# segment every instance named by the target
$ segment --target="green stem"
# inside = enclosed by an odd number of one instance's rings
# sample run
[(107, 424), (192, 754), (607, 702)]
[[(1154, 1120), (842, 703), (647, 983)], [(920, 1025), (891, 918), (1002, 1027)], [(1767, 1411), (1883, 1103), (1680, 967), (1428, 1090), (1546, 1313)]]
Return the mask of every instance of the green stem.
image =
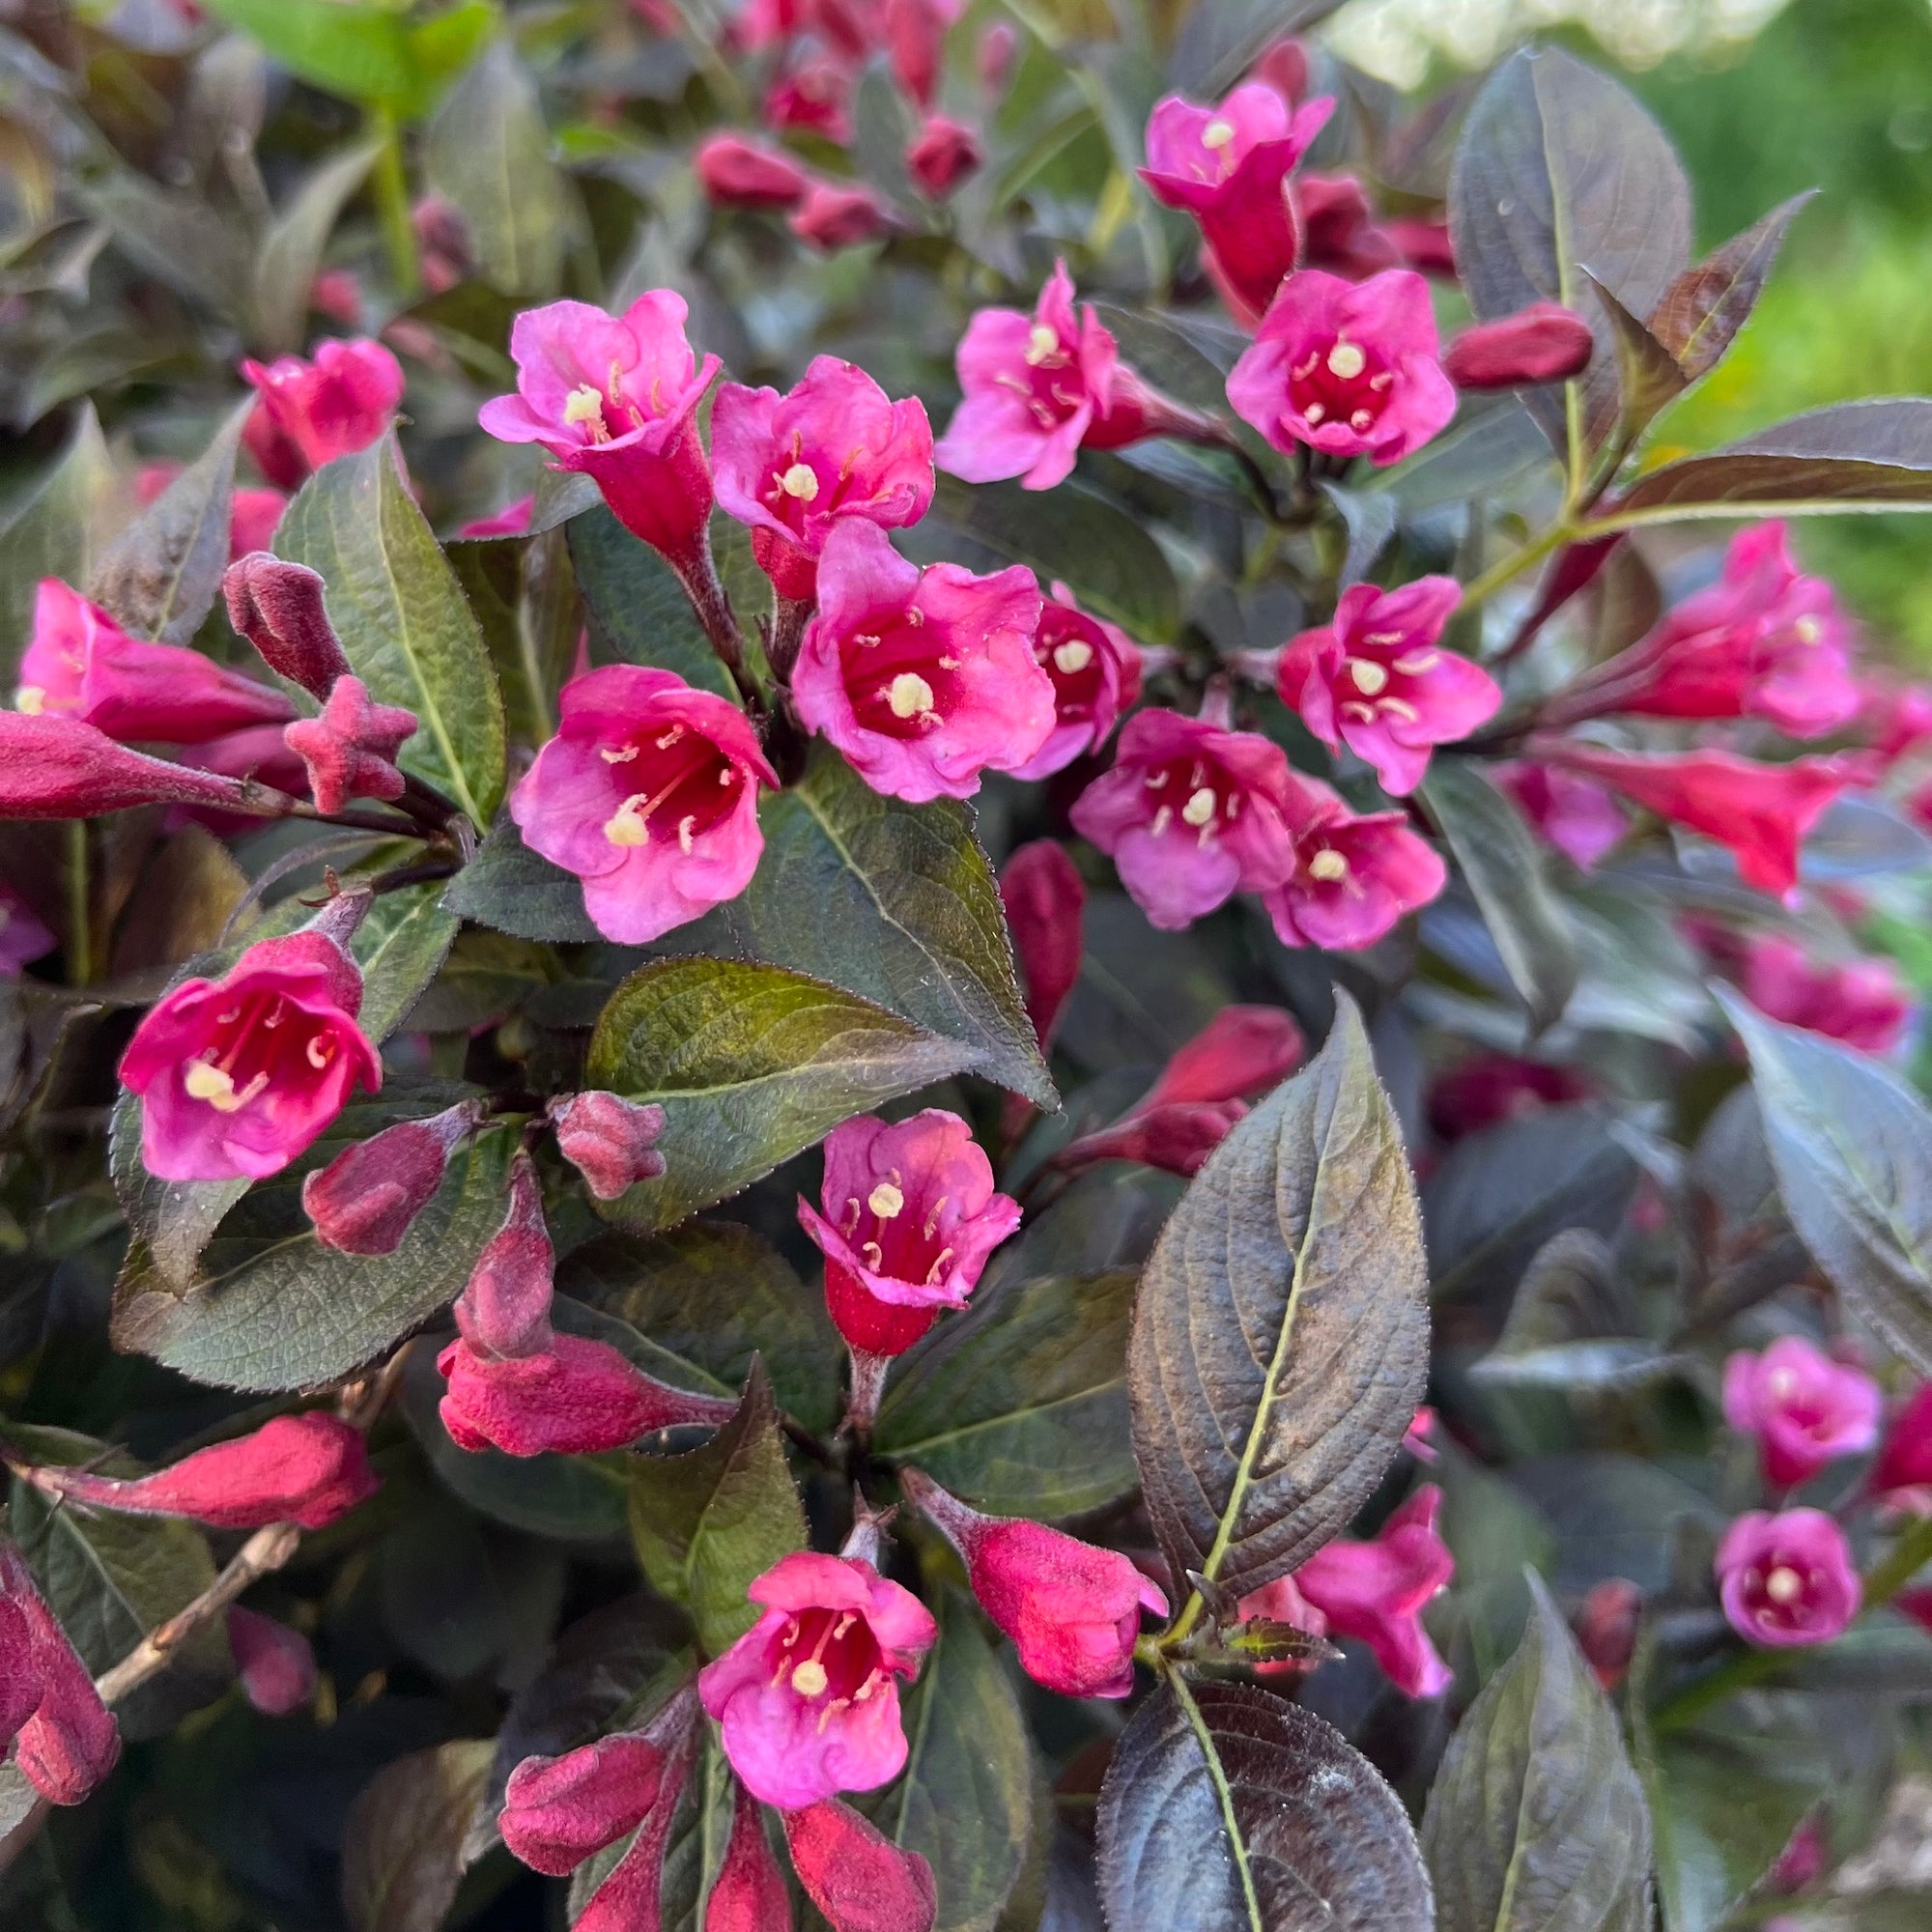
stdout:
[(1560, 521), (1555, 526), (1496, 563), (1464, 587), (1461, 609), (1465, 611), (1475, 607), (1562, 546), (1577, 540), (1577, 531), (1566, 523)]
[(393, 117), (384, 108), (369, 109), (369, 126), (381, 142), (373, 172), (373, 185), (391, 272), (399, 298), (406, 301), (414, 298), (420, 288), (416, 242), (400, 130)]
[(67, 962), (69, 982), (75, 986), (86, 986), (93, 978), (88, 825), (85, 820), (72, 820), (68, 827), (66, 879), (68, 909)]

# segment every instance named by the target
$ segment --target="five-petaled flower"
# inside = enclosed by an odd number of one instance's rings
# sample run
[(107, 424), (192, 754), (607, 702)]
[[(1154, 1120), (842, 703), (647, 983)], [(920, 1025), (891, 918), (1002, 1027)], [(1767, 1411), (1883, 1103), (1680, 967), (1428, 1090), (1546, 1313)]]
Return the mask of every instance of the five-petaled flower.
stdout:
[(1056, 724), (1037, 753), (1012, 775), (1023, 780), (1038, 780), (1063, 769), (1080, 755), (1097, 751), (1106, 741), (1122, 712), (1131, 708), (1140, 695), (1143, 668), (1140, 651), (1123, 631), (1080, 610), (1067, 584), (1056, 581), (1044, 604), (1033, 642), (1036, 660), (1054, 685)]
[(1278, 936), (1289, 946), (1309, 945), (1332, 951), (1361, 950), (1377, 943), (1406, 914), (1435, 899), (1447, 883), (1447, 869), (1438, 853), (1411, 828), (1404, 811), (1354, 814), (1335, 792), (1318, 781), (1294, 775), (1283, 814), (1293, 842), (1293, 865), (1285, 879), (1263, 895)]
[(1825, 1642), (1840, 1634), (1859, 1613), (1862, 1591), (1844, 1533), (1833, 1517), (1809, 1508), (1777, 1513), (1751, 1512), (1734, 1520), (1719, 1543), (1714, 1565), (1724, 1613), (1732, 1628), (1750, 1644), (1765, 1647), (1796, 1647)]
[(334, 459), (365, 449), (385, 432), (403, 397), (404, 374), (392, 352), (377, 341), (363, 338), (320, 342), (311, 360), (287, 355), (267, 365), (245, 359), (241, 371), (261, 398), (244, 432), (247, 444), (270, 482), (287, 490), (300, 483), (307, 472)]
[(510, 811), (528, 847), (582, 879), (586, 914), (601, 932), (619, 944), (642, 945), (739, 894), (751, 879), (763, 847), (756, 809), (757, 786), (778, 784), (747, 717), (726, 699), (691, 687), (670, 671), (614, 665), (587, 672), (565, 686), (559, 697), (559, 725), (511, 797)]
[(1759, 1354), (1739, 1350), (1726, 1359), (1722, 1388), (1723, 1411), (1730, 1428), (1756, 1438), (1764, 1477), (1776, 1489), (1789, 1489), (1809, 1480), (1835, 1459), (1870, 1450), (1878, 1439), (1882, 1396), (1877, 1384), (1861, 1371), (1834, 1361), (1803, 1337), (1785, 1336), (1775, 1341)]

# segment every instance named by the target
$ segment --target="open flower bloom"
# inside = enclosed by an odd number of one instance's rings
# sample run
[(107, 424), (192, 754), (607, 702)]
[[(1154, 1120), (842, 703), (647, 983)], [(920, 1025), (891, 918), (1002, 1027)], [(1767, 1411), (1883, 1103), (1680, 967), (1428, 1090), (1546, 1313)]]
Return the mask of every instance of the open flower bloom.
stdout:
[(1091, 784), (1070, 810), (1074, 828), (1113, 857), (1125, 888), (1155, 926), (1177, 930), (1215, 910), (1236, 891), (1262, 892), (1281, 883), (1293, 868), (1293, 846), (1284, 814), (1296, 781), (1280, 748), (1261, 734), (1229, 730), (1206, 721), (1158, 708), (1140, 711), (1122, 727), (1114, 767)]
[(1228, 379), (1229, 403), (1275, 448), (1288, 453), (1297, 442), (1342, 459), (1367, 455), (1378, 467), (1396, 464), (1429, 441), (1456, 413), (1455, 390), (1439, 365), (1436, 329), (1427, 283), (1410, 270), (1390, 270), (1355, 284), (1312, 269), (1296, 272), (1285, 282), (1261, 323), (1256, 341), (1238, 359)]
[(1037, 753), (1055, 724), (1055, 688), (1032, 656), (1042, 602), (1032, 573), (1020, 565), (982, 578), (947, 562), (921, 569), (898, 555), (881, 528), (862, 519), (843, 519), (825, 536), (818, 573), (818, 611), (805, 631), (790, 688), (802, 722), (826, 735), (874, 790), (912, 802), (973, 795), (985, 770), (1015, 771)]
[(95, 1689), (91, 1673), (41, 1596), (22, 1554), (13, 1545), (0, 1543), (0, 1751), (11, 1742), (14, 1766), (47, 1802), (62, 1806), (81, 1804), (114, 1768), (122, 1747), (117, 1722)]
[(1426, 577), (1391, 592), (1359, 583), (1344, 591), (1330, 624), (1302, 633), (1288, 644), (1277, 669), (1282, 699), (1297, 710), (1313, 734), (1331, 749), (1343, 744), (1375, 769), (1384, 789), (1396, 797), (1412, 793), (1427, 772), (1432, 746), (1457, 743), (1496, 713), (1501, 703), (1501, 690), (1485, 670), (1460, 654), (1436, 647), (1443, 627), (1461, 600), (1461, 586), (1450, 577)]
[(1858, 778), (1855, 768), (1833, 758), (1804, 757), (1780, 766), (1756, 762), (1724, 751), (1701, 750), (1675, 756), (1626, 754), (1569, 740), (1539, 741), (1537, 755), (1564, 770), (1593, 779), (1662, 817), (1727, 845), (1735, 855), (1744, 884), (1781, 896), (1797, 885), (1800, 842), (1840, 792)]
[(1114, 448), (1156, 435), (1202, 435), (1207, 425), (1151, 388), (1119, 361), (1115, 340), (1087, 304), (1075, 315), (1073, 285), (1063, 259), (1042, 289), (1034, 315), (999, 307), (976, 312), (955, 354), (963, 398), (934, 454), (940, 469), (975, 484), (1018, 476), (1027, 490), (1048, 490), (1070, 474), (1078, 447)]
[(289, 723), (283, 734), (287, 748), (302, 759), (316, 807), (324, 812), (339, 812), (350, 799), (357, 796), (392, 801), (404, 795), (406, 779), (396, 762), (403, 743), (416, 732), (419, 722), (411, 710), (375, 703), (361, 679), (346, 675), (336, 680), (319, 716)]
[(852, 1346), (873, 1354), (899, 1353), (926, 1330), (938, 1308), (964, 1306), (991, 1253), (1018, 1228), (1022, 1212), (1015, 1201), (995, 1191), (991, 1164), (963, 1119), (929, 1108), (896, 1124), (866, 1116), (844, 1122), (825, 1139), (821, 1212), (800, 1199), (800, 1224), (825, 1256), (828, 1301), (835, 1320)]
[(719, 390), (712, 415), (712, 451), (719, 506), (751, 528), (753, 556), (782, 596), (801, 602), (812, 598), (825, 539), (840, 520), (858, 518), (889, 529), (916, 524), (930, 504), (934, 484), (931, 430), (918, 399), (895, 402), (858, 365), (821, 355), (788, 394), (725, 383)]
[(1080, 755), (1099, 750), (1111, 733), (1118, 717), (1138, 700), (1142, 677), (1141, 652), (1121, 629), (1081, 611), (1065, 582), (1056, 582), (1042, 608), (1033, 645), (1036, 661), (1053, 683), (1056, 722), (1041, 749), (1013, 775), (1024, 780), (1039, 780), (1063, 769)]
[(450, 1153), (459, 1140), (474, 1126), (481, 1114), (478, 1103), (467, 1100), (425, 1120), (402, 1122), (348, 1148), (327, 1166), (304, 1177), (300, 1200), (322, 1244), (345, 1253), (368, 1256), (393, 1254), (416, 1217), (440, 1189)]
[(276, 1173), (310, 1146), (335, 1118), (357, 1083), (374, 1093), (381, 1087), (382, 1067), (374, 1047), (355, 1023), (362, 993), (361, 973), (335, 940), (312, 928), (251, 946), (221, 980), (190, 979), (168, 993), (143, 1017), (121, 1062), (120, 1081), (142, 1098), (142, 1159), (150, 1174), (166, 1180), (258, 1179)]
[(1442, 1492), (1426, 1483), (1392, 1514), (1374, 1540), (1337, 1539), (1322, 1548), (1281, 1584), (1271, 1584), (1240, 1600), (1242, 1617), (1266, 1617), (1301, 1628), (1316, 1635), (1333, 1634), (1364, 1640), (1391, 1681), (1409, 1697), (1435, 1697), (1447, 1690), (1454, 1675), (1435, 1648), (1421, 1621), (1424, 1608), (1453, 1578), (1456, 1561), (1435, 1528)]
[(758, 1799), (786, 1810), (799, 1810), (842, 1791), (872, 1790), (896, 1776), (908, 1756), (899, 1709), (898, 1679), (912, 1679), (937, 1637), (937, 1625), (918, 1599), (861, 1559), (801, 1551), (786, 1556), (752, 1583), (748, 1595), (764, 1612), (749, 1632), (699, 1674), (699, 1693), (705, 1710), (721, 1723), (724, 1751), (736, 1775)]
[(1872, 1055), (1888, 1055), (1897, 1046), (1913, 1014), (1913, 1005), (1890, 959), (1871, 957), (1839, 962), (1814, 961), (1798, 942), (1780, 933), (1754, 934), (1746, 945), (1738, 981), (1751, 1003), (1773, 1019), (1821, 1033)]
[(1869, 1488), (1891, 1507), (1920, 1515), (1932, 1515), (1932, 1382), (1921, 1383), (1896, 1412), (1888, 1428), (1869, 1479)]
[(1864, 1373), (1834, 1361), (1801, 1337), (1787, 1336), (1773, 1342), (1762, 1353), (1733, 1352), (1725, 1363), (1722, 1392), (1723, 1413), (1731, 1429), (1756, 1438), (1764, 1476), (1775, 1488), (1789, 1489), (1809, 1480), (1835, 1459), (1870, 1450), (1878, 1439), (1882, 1396), (1877, 1384)]
[[(785, 1811), (782, 1820), (788, 1852), (803, 1890), (835, 1932), (931, 1932), (937, 1918), (936, 1887), (930, 1865), (921, 1854), (901, 1849), (858, 1811), (836, 1800), (828, 1799), (800, 1810)], [(781, 1932), (788, 1920), (759, 1921), (755, 1932)], [(726, 1932), (707, 1925), (706, 1932)]]
[(1326, 784), (1296, 775), (1283, 811), (1293, 843), (1293, 864), (1286, 879), (1264, 894), (1264, 903), (1284, 945), (1309, 945), (1331, 951), (1362, 950), (1378, 942), (1407, 914), (1436, 898), (1448, 881), (1445, 863), (1399, 811), (1356, 815)]
[(295, 713), (284, 694), (219, 666), (194, 649), (133, 639), (106, 612), (56, 579), (47, 578), (37, 586), (32, 638), (21, 660), (15, 703), (21, 714), (73, 717), (121, 741), (200, 742), (233, 730), (288, 720)]
[(1789, 554), (1785, 523), (1775, 520), (1744, 529), (1730, 540), (1720, 580), (1670, 611), (1645, 639), (1595, 668), (1554, 697), (1545, 713), (1548, 724), (1562, 724), (1613, 712), (1675, 719), (1761, 718), (1794, 738), (1814, 738), (1838, 728), (1857, 715), (1864, 699), (1848, 668), (1848, 629), (1827, 582), (1799, 573)]
[(58, 944), (56, 937), (18, 892), (4, 880), (0, 880), (0, 978), (16, 979), (24, 967), (52, 952)]
[[(249, 426), (249, 446), (271, 483), (290, 489), (301, 480), (303, 471), (368, 447), (385, 433), (402, 399), (406, 379), (394, 355), (380, 342), (366, 339), (322, 341), (311, 360), (288, 355), (268, 365), (245, 359), (241, 371), (257, 391), (261, 401)], [(299, 459), (291, 471), (289, 458), (274, 447), (277, 441)]]
[(1760, 1647), (1793, 1647), (1827, 1642), (1847, 1628), (1861, 1607), (1861, 1586), (1843, 1533), (1833, 1518), (1816, 1509), (1795, 1509), (1776, 1515), (1753, 1511), (1733, 1521), (1719, 1542), (1714, 1566), (1725, 1617), (1740, 1636)]
[(586, 914), (606, 937), (624, 945), (645, 944), (740, 893), (749, 882), (764, 846), (756, 816), (757, 786), (778, 784), (745, 715), (729, 702), (657, 668), (613, 666), (590, 671), (567, 683), (559, 697), (559, 727), (512, 794), (509, 810), (528, 847), (582, 879)]
[(1196, 215), (1222, 286), (1241, 319), (1251, 321), (1264, 311), (1284, 277), (1294, 268), (1300, 248), (1296, 213), (1288, 177), (1333, 112), (1333, 98), (1321, 97), (1294, 109), (1273, 86), (1255, 80), (1236, 85), (1215, 107), (1200, 107), (1176, 95), (1157, 101), (1146, 129), (1147, 164), (1139, 174), (1159, 202)]
[(1593, 869), (1622, 839), (1629, 830), (1629, 820), (1606, 788), (1594, 781), (1544, 764), (1527, 761), (1511, 761), (1492, 767), (1491, 777), (1511, 796), (1532, 827), (1545, 841), (1585, 871)]
[(1133, 1653), (1143, 1609), (1164, 1617), (1169, 1609), (1165, 1594), (1121, 1553), (1093, 1546), (1035, 1521), (988, 1517), (976, 1512), (913, 1467), (901, 1470), (902, 1485), (919, 1509), (944, 1532), (966, 1563), (970, 1586), (992, 1622), (1014, 1641), (1021, 1665), (1034, 1680), (1065, 1695), (1120, 1698), (1130, 1693), (1133, 1682)]
[(698, 361), (685, 335), (688, 303), (668, 289), (642, 294), (620, 318), (580, 301), (560, 301), (520, 314), (513, 325), (510, 350), (518, 371), (518, 393), (486, 402), (477, 418), (486, 432), (505, 442), (542, 444), (561, 468), (590, 474), (619, 521), (686, 575), (703, 572), (712, 487), (695, 415), (721, 364), (715, 355)]

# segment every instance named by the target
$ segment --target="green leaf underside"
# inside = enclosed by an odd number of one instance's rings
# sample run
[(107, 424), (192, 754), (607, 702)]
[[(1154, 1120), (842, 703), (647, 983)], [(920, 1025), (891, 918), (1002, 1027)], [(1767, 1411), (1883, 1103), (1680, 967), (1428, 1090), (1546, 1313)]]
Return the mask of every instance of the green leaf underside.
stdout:
[(490, 1740), (461, 1740), (412, 1753), (385, 1766), (362, 1791), (351, 1808), (343, 1832), (342, 1901), (353, 1932), (439, 1932), (455, 1898), (462, 1872), (460, 1857), (465, 1835), (486, 1785), (493, 1749)]

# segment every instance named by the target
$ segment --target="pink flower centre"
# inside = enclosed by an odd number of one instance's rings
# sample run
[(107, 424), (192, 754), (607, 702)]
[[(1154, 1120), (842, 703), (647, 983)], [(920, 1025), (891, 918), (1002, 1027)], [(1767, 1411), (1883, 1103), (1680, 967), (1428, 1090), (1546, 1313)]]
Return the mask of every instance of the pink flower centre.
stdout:
[(1290, 412), (1313, 429), (1335, 422), (1362, 435), (1373, 429), (1384, 412), (1396, 377), (1376, 350), (1344, 337), (1309, 344), (1291, 367), (1289, 377)]
[(661, 376), (653, 375), (646, 407), (629, 394), (621, 362), (613, 357), (602, 389), (587, 380), (575, 386), (565, 399), (562, 414), (563, 426), (576, 429), (586, 447), (604, 443), (641, 428), (664, 412)]
[(1301, 873), (1318, 887), (1339, 890), (1346, 897), (1360, 899), (1364, 895), (1364, 889), (1355, 865), (1334, 835), (1339, 828), (1318, 828), (1301, 840), (1298, 854)]
[(962, 661), (946, 648), (949, 639), (934, 639), (918, 605), (910, 605), (899, 613), (867, 619), (877, 628), (855, 632), (841, 641), (841, 668), (848, 699), (860, 727), (901, 741), (921, 737), (941, 726), (957, 707), (961, 696), (956, 679)]
[(895, 1168), (874, 1182), (863, 1203), (857, 1196), (848, 1196), (840, 1219), (840, 1233), (872, 1273), (901, 1281), (936, 1287), (955, 1253), (948, 1238), (950, 1228), (944, 1217), (949, 1198), (941, 1194), (922, 1212), (920, 1204), (908, 1200), (903, 1188), (901, 1171)]
[(810, 1607), (792, 1616), (774, 1638), (766, 1656), (773, 1686), (787, 1685), (806, 1704), (816, 1707), (820, 1732), (835, 1716), (878, 1694), (891, 1678), (867, 1617), (856, 1611)]
[(1805, 1629), (1816, 1606), (1816, 1595), (1826, 1579), (1824, 1570), (1781, 1552), (1774, 1552), (1746, 1571), (1743, 1580), (1746, 1607), (1752, 1621), (1765, 1630), (1791, 1632)]
[(180, 1064), (185, 1094), (224, 1114), (236, 1113), (276, 1083), (327, 1072), (340, 1048), (332, 1026), (295, 1005), (279, 992), (242, 992), (232, 1006), (214, 1015), (212, 1041)]
[(1143, 781), (1150, 832), (1154, 838), (1186, 837), (1203, 849), (1235, 824), (1244, 805), (1245, 791), (1209, 760), (1179, 758), (1150, 768)]
[(1041, 430), (1052, 431), (1071, 417), (1088, 400), (1084, 379), (1078, 366), (1076, 351), (1052, 325), (1037, 320), (1033, 324), (1020, 369), (1003, 369), (995, 378), (996, 384), (1020, 397), (1034, 421)]
[(774, 455), (769, 475), (759, 500), (793, 532), (802, 534), (808, 516), (834, 517), (845, 508), (855, 470), (868, 453), (863, 445), (853, 445), (836, 470), (829, 472), (829, 457), (804, 455), (802, 433), (793, 432), (788, 449), (781, 446)]
[(1426, 645), (1404, 649), (1406, 640), (1401, 632), (1372, 632), (1345, 639), (1349, 651), (1332, 681), (1336, 711), (1342, 720), (1364, 724), (1416, 724), (1422, 717), (1412, 687), (1415, 680), (1425, 677), (1441, 663), (1441, 652)]
[(1085, 721), (1091, 717), (1103, 690), (1103, 667), (1100, 648), (1090, 639), (1085, 623), (1075, 614), (1048, 602), (1035, 639), (1035, 655), (1054, 684), (1058, 721), (1065, 723)]
[(675, 842), (684, 853), (736, 809), (744, 775), (710, 740), (680, 722), (662, 729), (643, 729), (615, 744), (598, 747), (598, 755), (610, 769), (613, 809), (602, 827), (606, 839), (615, 847), (642, 847), (657, 841)]

